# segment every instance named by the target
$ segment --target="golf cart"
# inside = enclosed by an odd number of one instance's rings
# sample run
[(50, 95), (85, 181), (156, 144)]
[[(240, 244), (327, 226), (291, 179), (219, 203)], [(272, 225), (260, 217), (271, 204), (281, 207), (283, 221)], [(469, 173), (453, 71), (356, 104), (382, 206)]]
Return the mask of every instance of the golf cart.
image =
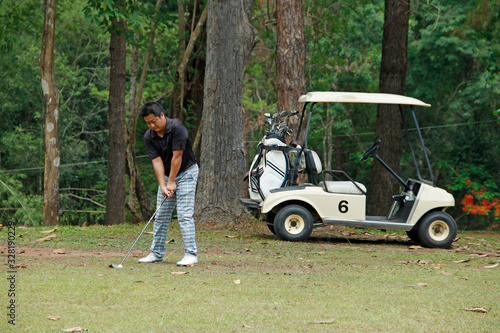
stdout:
[[(414, 98), (391, 94), (339, 92), (311, 92), (299, 97), (299, 102), (304, 103), (297, 136), (303, 123), (306, 109), (310, 104), (305, 137), (303, 145), (286, 145), (284, 136), (291, 134), (286, 122), (272, 124), (278, 118), (294, 116), (297, 112), (281, 113), (277, 116), (266, 115), (270, 128), (259, 144), (259, 152), (255, 157), (247, 175), (249, 182), (249, 198), (241, 199), (242, 204), (260, 214), (268, 224), (270, 230), (281, 239), (291, 241), (302, 241), (307, 239), (315, 226), (335, 225), (376, 229), (404, 230), (414, 242), (433, 248), (449, 248), (456, 236), (457, 232), (456, 221), (444, 210), (455, 205), (455, 200), (451, 194), (436, 186), (431, 167), (413, 107), (430, 107), (430, 105)], [(305, 148), (314, 105), (318, 103), (358, 103), (395, 104), (399, 106), (401, 112), (404, 105), (410, 106), (429, 169), (432, 181), (424, 180), (421, 176), (410, 140), (409, 145), (417, 171), (418, 179), (404, 180), (395, 172), (378, 156), (377, 151), (382, 143), (379, 139), (365, 152), (361, 161), (372, 157), (383, 165), (398, 181), (402, 187), (402, 191), (392, 197), (394, 201), (387, 216), (366, 216), (366, 186), (352, 179), (346, 172), (339, 170), (322, 170), (321, 163), (316, 153)], [(296, 183), (300, 172), (308, 174), (308, 183)], [(317, 180), (317, 174), (322, 181)]]

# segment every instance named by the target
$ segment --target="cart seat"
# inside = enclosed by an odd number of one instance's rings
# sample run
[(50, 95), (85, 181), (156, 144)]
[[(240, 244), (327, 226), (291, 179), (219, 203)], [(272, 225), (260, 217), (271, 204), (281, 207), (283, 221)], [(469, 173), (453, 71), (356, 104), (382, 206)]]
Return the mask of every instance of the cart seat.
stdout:
[(322, 181), (318, 184), (327, 192), (333, 193), (352, 194), (362, 194), (366, 193), (366, 187), (362, 184), (358, 182), (354, 182), (348, 181)]

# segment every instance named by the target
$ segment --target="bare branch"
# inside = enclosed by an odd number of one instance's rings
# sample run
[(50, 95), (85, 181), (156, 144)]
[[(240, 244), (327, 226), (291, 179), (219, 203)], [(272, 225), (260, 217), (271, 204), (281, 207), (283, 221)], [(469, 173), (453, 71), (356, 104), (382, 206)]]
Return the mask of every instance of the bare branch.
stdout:
[(106, 205), (104, 205), (96, 201), (89, 198), (78, 196), (74, 194), (70, 193), (67, 193), (69, 194), (65, 194), (68, 196), (77, 198), (77, 199), (89, 201), (98, 206), (104, 208), (106, 208)]

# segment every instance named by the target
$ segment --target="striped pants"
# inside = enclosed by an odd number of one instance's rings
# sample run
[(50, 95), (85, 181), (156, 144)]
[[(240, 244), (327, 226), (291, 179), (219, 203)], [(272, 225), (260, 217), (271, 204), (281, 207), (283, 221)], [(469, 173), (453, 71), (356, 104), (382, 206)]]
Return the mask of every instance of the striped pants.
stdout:
[[(150, 250), (158, 257), (162, 258), (166, 252), (165, 244), (169, 225), (174, 208), (177, 207), (177, 211), (178, 221), (181, 231), (186, 254), (197, 255), (197, 248), (195, 238), (194, 205), (199, 168), (197, 163), (176, 176), (175, 181), (177, 188), (173, 196), (166, 200), (162, 207), (157, 212), (154, 223), (153, 236), (153, 241)], [(157, 208), (163, 201), (164, 197), (160, 188), (158, 188), (157, 197)], [(164, 178), (168, 183), (168, 175)]]

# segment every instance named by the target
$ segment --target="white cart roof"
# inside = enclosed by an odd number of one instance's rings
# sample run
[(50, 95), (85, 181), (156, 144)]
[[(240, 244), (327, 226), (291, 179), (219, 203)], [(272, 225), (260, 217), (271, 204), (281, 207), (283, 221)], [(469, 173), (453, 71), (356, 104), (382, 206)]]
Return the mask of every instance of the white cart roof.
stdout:
[(417, 106), (430, 107), (431, 105), (414, 98), (395, 94), (377, 93), (342, 92), (310, 92), (305, 95), (300, 96), (298, 101), (303, 103), (307, 102), (322, 103), (362, 103), (385, 104), (390, 104), (413, 105)]

